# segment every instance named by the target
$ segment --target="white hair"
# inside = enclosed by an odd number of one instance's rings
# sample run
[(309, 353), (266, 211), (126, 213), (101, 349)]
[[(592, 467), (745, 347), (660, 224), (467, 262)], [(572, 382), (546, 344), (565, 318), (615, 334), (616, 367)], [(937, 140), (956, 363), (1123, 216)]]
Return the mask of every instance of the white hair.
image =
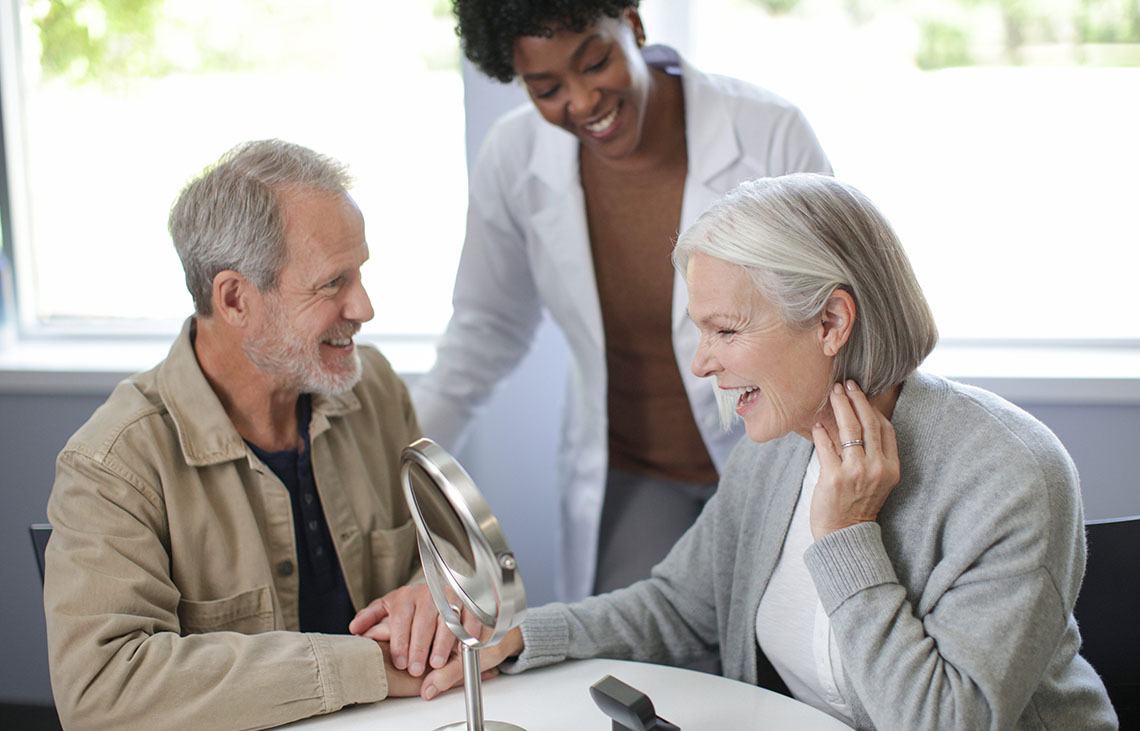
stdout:
[(883, 215), (861, 192), (826, 175), (804, 173), (744, 182), (717, 202), (680, 236), (673, 254), (674, 265), (685, 275), (690, 257), (699, 253), (743, 267), (763, 296), (779, 310), (787, 326), (802, 330), (817, 325), (831, 294), (839, 288), (851, 294), (856, 306), (855, 321), (848, 341), (834, 360), (833, 381), (853, 379), (872, 397), (903, 382), (927, 356), (937, 341), (937, 330), (928, 305), (899, 240)]

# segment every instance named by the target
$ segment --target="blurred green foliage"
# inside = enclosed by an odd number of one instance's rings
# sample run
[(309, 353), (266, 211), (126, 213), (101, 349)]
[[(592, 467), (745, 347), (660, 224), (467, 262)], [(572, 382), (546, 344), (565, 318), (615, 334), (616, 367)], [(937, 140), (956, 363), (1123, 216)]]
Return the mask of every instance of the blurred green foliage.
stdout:
[[(1111, 65), (1136, 65), (1140, 58), (1140, 0), (958, 0), (962, 7), (972, 10), (974, 15), (960, 15), (962, 21), (956, 27), (971, 36), (978, 24), (969, 24), (983, 13), (996, 11), (1001, 23), (1002, 60), (1007, 63), (1020, 64), (1028, 62), (1029, 49), (1065, 48), (1069, 61), (1077, 63), (1107, 63)], [(936, 48), (943, 42), (946, 29), (934, 26), (923, 31), (923, 45), (930, 45), (932, 66), (962, 64), (952, 56), (936, 62)], [(1095, 54), (1093, 46), (1101, 44), (1119, 44), (1115, 52), (1100, 49)], [(1049, 57), (1055, 62), (1060, 58), (1055, 54)]]
[(938, 20), (922, 20), (920, 24), (920, 45), (916, 53), (915, 62), (919, 69), (930, 70), (947, 67), (972, 65), (969, 34), (962, 28), (952, 23)]
[[(916, 66), (925, 70), (980, 64), (1062, 63), (1128, 65), (1140, 64), (1140, 0), (826, 0), (806, 3), (799, 0), (747, 0), (752, 4), (762, 7), (772, 16), (792, 15), (807, 20), (828, 16), (833, 19), (841, 15), (853, 26), (867, 25), (886, 15), (909, 17), (918, 32), (918, 46), (915, 53)], [(1100, 48), (1104, 44), (1122, 44), (1116, 49)]]
[[(370, 5), (370, 0), (156, 0), (22, 0), (27, 14), (38, 32), (42, 76), (77, 83), (113, 84), (125, 79), (174, 73), (229, 72), (271, 69), (281, 73), (333, 67), (361, 54), (359, 41), (346, 41), (346, 37), (360, 38), (359, 32), (338, 33), (336, 29), (359, 18), (375, 19), (382, 16), (389, 0)], [(417, 6), (403, 16), (425, 21), (417, 12), (427, 13), (426, 26), (417, 26), (421, 57), (415, 60), (432, 70), (458, 70), (459, 52), (449, 0), (399, 0)]]
[[(1140, 44), (1140, 0), (876, 0), (827, 0), (822, 3), (803, 3), (799, 0), (748, 0), (775, 16), (793, 15), (811, 17), (840, 13), (853, 25), (864, 25), (885, 12), (910, 16), (920, 34), (915, 63), (924, 70), (991, 62), (1023, 63), (1029, 46), (1070, 45), (1073, 62), (1094, 63), (1094, 54), (1085, 53), (1084, 44)], [(59, 77), (75, 82), (164, 74), (189, 62), (184, 56), (178, 63), (158, 45), (158, 24), (163, 21), (164, 0), (23, 0), (40, 35), (41, 68), (46, 77)], [(194, 36), (192, 67), (232, 69), (256, 65), (261, 54), (240, 41), (214, 44), (202, 29), (180, 28)], [(248, 20), (263, 12), (265, 17), (283, 16), (278, 32), (301, 32), (326, 5), (295, 3), (288, 10), (268, 0), (252, 0), (235, 13)], [(451, 0), (426, 0), (446, 42), (423, 48), (428, 67), (450, 69), (458, 66), (458, 51), (452, 33)], [(1134, 48), (1109, 56), (1115, 60), (1136, 58), (1139, 52)], [(979, 37), (996, 37), (997, 51), (982, 46)]]
[(778, 16), (787, 14), (794, 10), (799, 4), (799, 0), (752, 0), (766, 9), (770, 14)]
[(1077, 27), (1080, 40), (1087, 43), (1140, 43), (1140, 0), (1080, 0), (1076, 20)]
[(25, 0), (33, 12), (34, 23), (38, 27), (41, 41), (41, 66), (47, 76), (61, 76), (77, 81), (116, 75), (135, 75), (153, 73), (154, 27), (165, 0)]

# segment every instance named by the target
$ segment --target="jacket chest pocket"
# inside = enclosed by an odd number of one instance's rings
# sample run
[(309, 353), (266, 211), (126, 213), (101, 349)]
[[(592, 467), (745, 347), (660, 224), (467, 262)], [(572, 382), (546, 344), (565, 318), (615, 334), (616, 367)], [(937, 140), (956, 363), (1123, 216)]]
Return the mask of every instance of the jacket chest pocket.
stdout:
[(418, 560), (415, 529), (413, 521), (409, 520), (396, 528), (369, 531), (371, 551), (372, 581), (371, 597), (376, 598), (404, 584), (410, 579)]
[(230, 631), (246, 634), (255, 634), (272, 630), (274, 626), (274, 615), (270, 589), (266, 585), (228, 597), (205, 601), (181, 600), (178, 611), (182, 635), (196, 634), (221, 631)]

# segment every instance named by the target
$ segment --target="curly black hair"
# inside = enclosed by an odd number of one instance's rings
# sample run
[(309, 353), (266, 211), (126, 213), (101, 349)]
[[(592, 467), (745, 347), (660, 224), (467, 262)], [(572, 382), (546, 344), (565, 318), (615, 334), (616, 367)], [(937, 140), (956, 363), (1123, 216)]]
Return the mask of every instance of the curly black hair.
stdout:
[(513, 65), (513, 45), (516, 39), (523, 36), (550, 37), (555, 30), (583, 31), (603, 16), (618, 18), (627, 8), (637, 8), (640, 0), (452, 0), (453, 10), (458, 22), (456, 30), (467, 58), (485, 74), (504, 83), (510, 82), (515, 76)]

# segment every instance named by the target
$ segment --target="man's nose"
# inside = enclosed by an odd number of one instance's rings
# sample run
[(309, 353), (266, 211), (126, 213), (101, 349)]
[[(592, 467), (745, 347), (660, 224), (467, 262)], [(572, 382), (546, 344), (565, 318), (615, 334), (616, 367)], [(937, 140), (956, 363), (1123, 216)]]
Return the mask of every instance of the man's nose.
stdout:
[(349, 293), (344, 312), (345, 319), (362, 323), (372, 320), (375, 314), (369, 297), (361, 279), (358, 278)]

